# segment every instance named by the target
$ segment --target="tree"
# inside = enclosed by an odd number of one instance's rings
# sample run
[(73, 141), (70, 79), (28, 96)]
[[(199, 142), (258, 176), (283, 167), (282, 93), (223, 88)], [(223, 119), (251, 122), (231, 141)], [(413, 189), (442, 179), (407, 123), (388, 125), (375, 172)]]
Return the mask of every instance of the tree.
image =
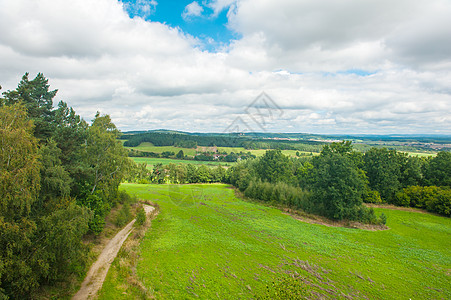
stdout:
[(362, 199), (364, 195), (365, 185), (365, 176), (363, 172), (356, 167), (353, 161), (342, 152), (338, 151), (323, 151), (320, 156), (316, 157), (313, 162), (315, 167), (313, 177), (314, 179), (311, 211), (325, 216), (332, 219), (356, 219), (358, 211), (362, 206)]
[(0, 208), (0, 215), (7, 221), (13, 221), (29, 214), (33, 202), (36, 201), (40, 187), (40, 165), (37, 144), (37, 139), (32, 135), (33, 129), (33, 122), (28, 119), (25, 107), (21, 104), (12, 104), (14, 105), (0, 107), (0, 134), (2, 151), (0, 153), (0, 199), (1, 203)]
[(292, 174), (291, 170), (292, 168), (291, 163), (288, 157), (282, 154), (281, 150), (269, 150), (260, 158), (255, 167), (258, 175), (261, 180), (270, 182), (275, 183), (280, 181), (285, 182), (290, 182), (292, 179)]
[(426, 184), (430, 185), (443, 186), (451, 186), (451, 152), (439, 151), (435, 157), (430, 160), (426, 167), (425, 174)]
[(34, 129), (34, 136), (44, 141), (52, 136), (52, 133), (54, 129), (53, 116), (52, 107), (53, 109), (53, 100), (58, 90), (49, 91), (48, 81), (41, 72), (34, 79), (30, 81), (28, 77), (30, 73), (26, 73), (23, 77), (16, 90), (4, 92), (3, 94), (5, 98), (4, 101), (6, 105), (12, 105), (20, 102), (24, 104), (28, 113), (28, 117), (34, 121), (35, 128)]
[(395, 194), (401, 189), (401, 184), (400, 180), (401, 176), (401, 167), (399, 158), (397, 152), (393, 150), (389, 150), (385, 148), (372, 148), (365, 153), (363, 158), (364, 162), (364, 169), (368, 177), (370, 188), (379, 192), (383, 200), (390, 202), (394, 201)]
[(130, 162), (127, 157), (127, 153), (120, 143), (117, 139), (120, 135), (119, 131), (113, 123), (108, 115), (101, 116), (98, 112), (93, 121), (92, 125), (88, 128), (86, 144), (84, 150), (84, 158), (91, 169), (92, 176), (90, 184), (91, 186), (90, 194), (94, 194), (94, 192), (99, 191), (103, 194), (103, 199), (113, 199), (116, 195), (118, 186), (127, 172)]
[(183, 150), (181, 150), (177, 153), (176, 158), (179, 159), (183, 159), (184, 158), (184, 154)]
[(33, 123), (27, 117), (26, 109), (24, 105), (17, 103), (10, 106), (0, 107), (0, 135), (2, 151), (0, 153), (0, 260), (2, 264), (0, 271), (0, 286), (9, 294), (25, 295), (38, 286), (39, 272), (39, 258), (33, 256), (32, 247), (32, 241), (36, 228), (36, 223), (29, 217), (32, 205), (36, 200), (39, 193), (40, 183), (40, 165), (37, 144), (37, 139), (33, 137)]

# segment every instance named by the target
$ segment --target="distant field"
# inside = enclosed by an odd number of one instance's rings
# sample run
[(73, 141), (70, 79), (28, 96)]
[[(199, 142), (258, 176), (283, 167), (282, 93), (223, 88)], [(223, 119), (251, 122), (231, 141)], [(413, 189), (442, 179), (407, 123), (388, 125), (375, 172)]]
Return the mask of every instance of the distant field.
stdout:
[[(376, 208), (376, 213), (384, 212), (388, 217), (389, 230), (379, 231), (369, 231), (311, 224), (298, 221), (276, 209), (238, 199), (227, 185), (151, 185), (123, 184), (121, 188), (140, 198), (154, 201), (160, 205), (161, 211), (140, 244), (140, 256), (135, 275), (156, 299), (253, 299), (263, 294), (272, 283), (295, 274), (301, 277), (297, 281), (305, 287), (311, 298), (343, 299), (451, 299), (450, 271), (451, 267), (451, 219), (428, 214)], [(125, 254), (122, 250), (120, 256), (114, 261), (101, 291), (99, 299), (136, 299), (142, 297), (136, 283), (127, 281), (127, 276), (131, 271), (122, 266), (121, 262)]]
[(175, 153), (176, 154), (181, 150), (183, 150), (184, 154), (193, 156), (196, 154), (196, 150), (194, 149), (169, 146), (155, 146), (151, 143), (147, 142), (145, 142), (136, 147), (127, 147), (125, 148), (141, 151), (153, 152), (157, 153), (161, 153), (166, 151), (170, 151)]
[[(127, 147), (125, 148), (141, 151), (160, 153), (167, 151), (175, 152), (173, 153), (177, 154), (181, 150), (183, 150), (184, 154), (194, 156), (196, 153), (196, 149), (175, 147), (171, 146), (155, 146), (151, 143), (147, 142), (143, 142), (139, 146), (135, 147)], [(258, 157), (263, 155), (267, 151), (266, 149), (250, 150), (246, 149), (242, 147), (218, 147), (218, 152), (227, 152), (228, 154), (232, 152), (236, 153), (243, 152), (245, 153), (250, 152), (254, 155)], [(310, 152), (306, 152), (294, 150), (281, 150), (285, 155), (295, 157), (297, 152), (306, 154), (310, 154)], [(317, 155), (317, 153), (313, 153), (313, 155)]]
[(210, 161), (206, 161), (184, 160), (170, 159), (162, 158), (158, 158), (136, 157), (131, 157), (132, 160), (136, 163), (147, 163), (147, 166), (150, 170), (156, 164), (161, 163), (164, 165), (169, 165), (170, 163), (177, 164), (183, 164), (204, 165), (214, 167), (220, 165), (225, 167), (229, 167), (235, 164), (235, 163), (228, 162)]
[(405, 152), (410, 156), (427, 157), (431, 157), (436, 156), (436, 153), (424, 152)]
[[(145, 142), (136, 147), (127, 147), (125, 148), (141, 151), (160, 153), (167, 151), (171, 151), (177, 154), (181, 150), (183, 150), (184, 154), (194, 156), (196, 153), (196, 149), (184, 148), (175, 147), (171, 146), (155, 146), (151, 143)], [(233, 152), (236, 153), (243, 152), (245, 153), (250, 152), (254, 155), (258, 157), (264, 155), (267, 149), (249, 150), (242, 147), (217, 147), (219, 152), (225, 152), (229, 153)], [(302, 155), (310, 155), (311, 152), (300, 151), (294, 150), (282, 150), (282, 153), (288, 156), (296, 157), (296, 152), (298, 152)], [(428, 152), (405, 152), (412, 156), (424, 157), (435, 156), (437, 153)], [(319, 153), (313, 152), (313, 155), (319, 155)]]

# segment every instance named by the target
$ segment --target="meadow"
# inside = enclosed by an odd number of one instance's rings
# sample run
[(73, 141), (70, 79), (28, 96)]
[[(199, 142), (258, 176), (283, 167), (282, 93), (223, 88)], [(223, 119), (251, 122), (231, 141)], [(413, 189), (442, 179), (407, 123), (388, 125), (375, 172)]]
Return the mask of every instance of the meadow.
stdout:
[(208, 167), (215, 167), (219, 165), (220, 165), (226, 168), (234, 165), (236, 163), (232, 162), (209, 161), (184, 160), (166, 158), (162, 158), (140, 157), (130, 157), (135, 163), (139, 164), (146, 163), (148, 169), (153, 169), (153, 166), (159, 163), (160, 163), (164, 166), (171, 164), (169, 163), (178, 164), (186, 164), (201, 165), (205, 165)]
[[(145, 142), (136, 147), (124, 147), (127, 149), (133, 149), (138, 151), (142, 151), (159, 153), (168, 152), (166, 151), (173, 152), (176, 154), (181, 150), (183, 150), (184, 154), (192, 156), (196, 155), (196, 149), (190, 148), (185, 148), (170, 146), (155, 146), (151, 143), (147, 142)], [(228, 155), (232, 152), (237, 153), (241, 152), (246, 153), (250, 152), (252, 154), (258, 157), (263, 155), (268, 150), (264, 149), (251, 150), (241, 147), (217, 147), (218, 151), (222, 153), (222, 152), (226, 152)], [(304, 155), (310, 155), (310, 152), (299, 151), (293, 150), (282, 150), (282, 154), (283, 153), (288, 156), (295, 157), (297, 152)], [(319, 153), (313, 153), (313, 155), (317, 155)], [(123, 142), (126, 140), (120, 140)]]
[[(142, 151), (159, 153), (168, 152), (166, 151), (173, 152), (176, 154), (182, 149), (184, 153), (186, 155), (192, 156), (196, 155), (196, 149), (190, 148), (185, 148), (169, 146), (155, 146), (151, 143), (145, 142), (136, 147), (124, 147), (127, 149), (133, 149), (138, 151)], [(240, 147), (216, 147), (220, 153), (225, 152), (229, 154), (232, 152), (237, 153), (243, 152), (244, 154), (249, 152), (257, 157), (263, 156), (268, 149), (257, 149), (253, 150)], [(307, 156), (312, 155), (320, 155), (316, 152), (311, 152), (292, 150), (282, 150), (282, 154), (292, 157), (296, 157), (297, 151), (301, 155)], [(422, 152), (406, 152), (409, 156), (428, 157), (432, 157), (437, 154), (434, 152)], [(121, 140), (122, 143), (126, 140)]]
[(134, 299), (142, 296), (142, 285), (157, 299), (252, 299), (266, 296), (285, 279), (294, 277), (297, 284), (302, 286), (306, 294), (314, 298), (320, 297), (331, 299), (349, 298), (390, 299), (451, 299), (450, 271), (451, 267), (451, 219), (426, 213), (376, 208), (377, 214), (384, 212), (388, 217), (388, 230), (374, 231), (320, 225), (301, 222), (277, 209), (237, 198), (233, 189), (224, 184), (202, 185), (154, 185), (122, 184), (121, 188), (140, 198), (154, 201), (162, 209), (140, 244), (140, 258), (134, 273), (141, 283), (130, 284), (126, 279), (130, 270), (123, 267), (122, 262), (128, 254), (123, 250), (115, 260), (100, 293), (100, 299)]

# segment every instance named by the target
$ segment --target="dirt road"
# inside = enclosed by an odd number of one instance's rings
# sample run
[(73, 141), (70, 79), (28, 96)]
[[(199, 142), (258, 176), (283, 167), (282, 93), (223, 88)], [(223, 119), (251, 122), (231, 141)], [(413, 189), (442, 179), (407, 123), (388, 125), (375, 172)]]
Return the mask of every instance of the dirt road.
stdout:
[[(128, 224), (113, 238), (109, 241), (99, 256), (96, 262), (93, 264), (88, 272), (86, 277), (81, 286), (80, 290), (73, 296), (72, 300), (78, 300), (91, 299), (95, 298), (103, 283), (110, 267), (122, 245), (133, 229), (135, 219)], [(144, 205), (145, 212), (148, 216), (155, 208), (149, 205)]]

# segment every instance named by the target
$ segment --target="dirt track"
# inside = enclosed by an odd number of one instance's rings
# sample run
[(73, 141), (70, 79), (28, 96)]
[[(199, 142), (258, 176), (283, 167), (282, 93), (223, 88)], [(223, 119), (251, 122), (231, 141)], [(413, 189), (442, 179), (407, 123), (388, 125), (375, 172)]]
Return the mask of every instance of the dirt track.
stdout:
[[(78, 300), (91, 299), (95, 298), (103, 283), (108, 272), (109, 268), (121, 247), (124, 242), (133, 229), (135, 219), (128, 224), (113, 238), (109, 241), (99, 256), (96, 262), (93, 264), (88, 272), (86, 277), (81, 286), (80, 290), (73, 296), (72, 300)], [(149, 215), (155, 208), (148, 205), (143, 205), (147, 215)]]

